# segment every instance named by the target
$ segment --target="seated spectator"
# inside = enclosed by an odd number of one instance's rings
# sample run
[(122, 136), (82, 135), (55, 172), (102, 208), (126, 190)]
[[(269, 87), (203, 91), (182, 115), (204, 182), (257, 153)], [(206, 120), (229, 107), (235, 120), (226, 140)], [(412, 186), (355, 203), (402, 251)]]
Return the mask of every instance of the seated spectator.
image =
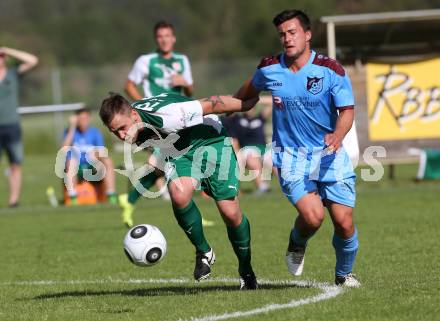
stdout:
[(71, 204), (77, 204), (77, 188), (78, 180), (89, 180), (87, 174), (91, 175), (102, 174), (103, 177), (101, 181), (104, 185), (107, 197), (107, 201), (112, 204), (117, 204), (117, 196), (115, 193), (115, 178), (113, 162), (104, 151), (104, 142), (103, 137), (99, 129), (90, 125), (91, 116), (89, 109), (85, 108), (76, 111), (74, 115), (70, 117), (70, 126), (66, 129), (62, 146), (71, 149), (67, 154), (66, 167), (65, 171), (67, 176), (67, 180), (65, 180), (65, 185)]

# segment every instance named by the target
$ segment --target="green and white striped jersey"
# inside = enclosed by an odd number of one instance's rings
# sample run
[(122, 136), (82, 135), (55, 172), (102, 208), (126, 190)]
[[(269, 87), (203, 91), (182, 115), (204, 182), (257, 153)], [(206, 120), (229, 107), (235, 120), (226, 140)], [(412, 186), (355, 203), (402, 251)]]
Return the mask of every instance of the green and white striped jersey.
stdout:
[(148, 139), (156, 136), (151, 126), (158, 131), (163, 138), (172, 133), (176, 133), (179, 137), (174, 146), (177, 150), (182, 150), (192, 145), (188, 153), (194, 152), (197, 147), (209, 145), (218, 142), (222, 141), (226, 138), (226, 133), (217, 115), (209, 115), (203, 116), (202, 106), (198, 100), (193, 100), (187, 97), (176, 94), (163, 93), (158, 95), (136, 101), (131, 105), (139, 114), (143, 122), (148, 125), (139, 136), (136, 143), (140, 144)]
[(180, 87), (172, 87), (171, 84), (172, 75), (181, 74), (189, 85), (193, 85), (193, 80), (189, 61), (186, 55), (175, 53), (168, 59), (163, 58), (161, 55), (156, 52), (140, 56), (134, 64), (127, 78), (138, 85), (142, 84), (145, 97), (149, 97), (164, 93), (171, 93), (182, 94), (184, 88)]

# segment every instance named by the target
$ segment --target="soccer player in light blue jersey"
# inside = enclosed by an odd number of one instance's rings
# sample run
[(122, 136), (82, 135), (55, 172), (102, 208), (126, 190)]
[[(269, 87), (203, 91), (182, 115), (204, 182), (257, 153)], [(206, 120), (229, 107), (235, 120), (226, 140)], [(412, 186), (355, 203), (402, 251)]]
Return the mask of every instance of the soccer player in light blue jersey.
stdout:
[(252, 78), (245, 82), (236, 94), (239, 99), (247, 99), (258, 96), (261, 91), (268, 91), (272, 94), (273, 104), (273, 161), (279, 172), (279, 178), (282, 191), (299, 212), (290, 234), (288, 247), (285, 258), (289, 271), (295, 276), (301, 276), (304, 264), (304, 256), (308, 241), (320, 227), (325, 216), (324, 207), (328, 208), (334, 227), (333, 245), (336, 253), (335, 284), (350, 287), (359, 287), (360, 283), (352, 272), (358, 248), (358, 236), (353, 220), (353, 209), (355, 205), (355, 174), (348, 156), (342, 145), (343, 138), (351, 128), (354, 118), (354, 99), (349, 78), (344, 69), (337, 61), (311, 50), (310, 43), (312, 37), (310, 20), (306, 14), (299, 10), (285, 10), (273, 18), (283, 50), (280, 55), (263, 58)]

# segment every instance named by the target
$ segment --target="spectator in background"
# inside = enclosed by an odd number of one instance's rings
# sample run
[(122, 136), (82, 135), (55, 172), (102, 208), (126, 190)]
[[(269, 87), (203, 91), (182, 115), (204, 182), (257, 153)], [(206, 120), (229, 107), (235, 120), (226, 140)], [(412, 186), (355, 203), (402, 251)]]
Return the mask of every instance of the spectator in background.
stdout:
[[(154, 27), (153, 31), (157, 48), (156, 51), (140, 56), (135, 62), (128, 76), (125, 86), (125, 90), (131, 99), (138, 100), (160, 94), (165, 93), (170, 93), (191, 96), (194, 89), (190, 63), (188, 57), (185, 55), (174, 52), (174, 46), (176, 41), (176, 37), (174, 31), (174, 27), (171, 23), (164, 21), (159, 21)], [(132, 187), (128, 194), (121, 194), (118, 201), (123, 209), (122, 217), (124, 224), (130, 228), (133, 224), (132, 215), (134, 211), (134, 205), (141, 195), (136, 188)], [(140, 183), (144, 188), (148, 189), (155, 184), (159, 190), (164, 189), (163, 198), (169, 200), (169, 192), (164, 188), (165, 184), (162, 171), (156, 170), (140, 179)], [(156, 167), (158, 162), (161, 158), (159, 149), (155, 148), (148, 161), (151, 166)], [(214, 223), (203, 219), (204, 226), (210, 226)], [(139, 91), (137, 85), (142, 85), (144, 94), (143, 97)]]
[(62, 146), (65, 147), (73, 147), (67, 156), (66, 167), (66, 172), (68, 177), (66, 187), (70, 199), (72, 204), (77, 204), (77, 197), (76, 186), (79, 178), (88, 178), (84, 176), (85, 170), (104, 170), (100, 167), (99, 161), (105, 166), (105, 174), (103, 178), (103, 182), (106, 190), (108, 203), (117, 204), (117, 197), (115, 191), (115, 180), (114, 167), (111, 159), (101, 151), (104, 146), (104, 140), (102, 135), (98, 128), (90, 126), (91, 115), (89, 109), (83, 108), (74, 112), (76, 113), (70, 117), (70, 127), (66, 130)]
[(222, 118), (222, 122), (232, 140), (233, 147), (238, 159), (241, 173), (245, 173), (245, 168), (256, 172), (255, 182), (257, 189), (256, 194), (263, 194), (270, 191), (270, 187), (268, 183), (264, 181), (262, 175), (264, 167), (268, 166), (272, 169), (270, 150), (266, 154), (266, 141), (264, 128), (266, 121), (271, 115), (272, 110), (271, 103), (267, 105), (257, 114), (256, 110), (252, 109), (245, 113), (237, 113), (232, 116)]
[[(19, 201), (21, 186), (22, 175), (21, 166), (23, 159), (23, 146), (21, 136), (20, 120), (17, 109), (18, 104), (19, 81), (21, 76), (33, 68), (38, 64), (38, 59), (35, 55), (22, 51), (6, 47), (0, 47), (0, 157), (4, 148), (8, 156), (10, 166), (9, 179), (9, 207), (17, 207)], [(19, 62), (17, 66), (9, 68), (6, 63), (7, 57), (11, 57)]]

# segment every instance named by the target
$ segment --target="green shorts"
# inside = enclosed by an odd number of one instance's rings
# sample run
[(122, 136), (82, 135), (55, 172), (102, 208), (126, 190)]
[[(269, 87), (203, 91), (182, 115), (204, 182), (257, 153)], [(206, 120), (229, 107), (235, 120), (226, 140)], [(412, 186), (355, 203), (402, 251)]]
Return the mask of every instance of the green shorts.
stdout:
[(239, 183), (238, 179), (239, 171), (235, 153), (230, 145), (226, 145), (223, 141), (200, 147), (195, 151), (184, 155), (177, 159), (170, 161), (174, 168), (172, 172), (168, 175), (169, 181), (181, 177), (193, 177), (198, 183), (197, 190), (202, 190), (216, 201), (235, 198), (238, 194), (239, 188)]

